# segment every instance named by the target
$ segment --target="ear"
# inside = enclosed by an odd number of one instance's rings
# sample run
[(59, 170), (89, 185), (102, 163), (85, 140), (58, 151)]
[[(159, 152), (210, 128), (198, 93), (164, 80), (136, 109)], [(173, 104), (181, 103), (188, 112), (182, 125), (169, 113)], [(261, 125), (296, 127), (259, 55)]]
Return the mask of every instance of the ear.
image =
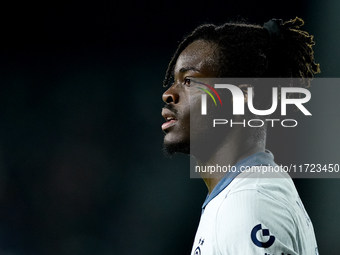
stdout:
[(255, 95), (254, 88), (252, 85), (248, 84), (241, 84), (237, 86), (243, 91), (244, 97), (244, 103), (247, 103), (248, 99), (248, 96), (251, 96), (249, 95), (248, 94), (248, 89), (250, 86), (252, 89), (252, 98), (254, 98), (254, 93)]

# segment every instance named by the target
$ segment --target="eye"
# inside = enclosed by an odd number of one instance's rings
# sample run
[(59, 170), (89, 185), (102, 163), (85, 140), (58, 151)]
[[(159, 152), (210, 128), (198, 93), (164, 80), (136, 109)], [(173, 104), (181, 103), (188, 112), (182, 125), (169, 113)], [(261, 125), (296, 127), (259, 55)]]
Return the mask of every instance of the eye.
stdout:
[(184, 85), (190, 85), (191, 81), (192, 80), (188, 78), (184, 78)]

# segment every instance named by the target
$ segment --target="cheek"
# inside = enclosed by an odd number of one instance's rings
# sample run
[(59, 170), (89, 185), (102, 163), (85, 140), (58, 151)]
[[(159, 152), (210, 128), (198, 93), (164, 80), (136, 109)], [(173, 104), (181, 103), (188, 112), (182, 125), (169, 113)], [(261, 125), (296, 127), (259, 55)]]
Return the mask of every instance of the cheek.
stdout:
[(206, 115), (202, 115), (202, 103), (201, 94), (196, 95), (192, 95), (190, 99), (191, 106), (190, 111), (190, 138), (192, 142), (195, 141), (203, 140), (205, 141), (208, 136), (213, 136), (217, 135), (223, 137), (225, 133), (229, 133), (229, 129), (225, 126), (221, 126), (213, 127), (214, 119), (225, 119), (229, 121), (233, 118), (232, 111), (232, 106), (231, 102), (227, 100), (223, 101), (223, 105), (220, 105), (218, 101), (216, 106), (214, 102), (208, 95), (207, 100)]
[(192, 124), (191, 127), (195, 127), (198, 122), (199, 124), (200, 119), (202, 118), (201, 111), (201, 96), (200, 94), (196, 94), (194, 95), (190, 95), (190, 100), (189, 98), (190, 104), (190, 123)]
[[(198, 94), (196, 95), (192, 95), (190, 98), (190, 119), (191, 123), (201, 123), (201, 126), (205, 126), (209, 124), (209, 120), (211, 120), (216, 117), (220, 113), (221, 109), (220, 105), (216, 106), (209, 96), (205, 98), (207, 102), (206, 107), (204, 103), (202, 106), (202, 94)], [(206, 112), (204, 115), (204, 107)]]
[[(190, 134), (192, 138), (198, 137), (200, 136), (209, 129), (212, 124), (212, 120), (214, 115), (209, 111), (208, 110), (207, 115), (202, 115), (202, 105), (201, 94), (196, 94), (198, 95), (191, 96), (190, 103), (191, 101), (190, 108)], [(207, 109), (214, 109), (215, 105), (210, 105), (210, 101), (207, 104)]]
[(190, 94), (188, 100), (189, 98), (190, 109), (190, 113), (195, 115), (197, 114), (201, 115), (202, 96), (203, 95), (204, 95), (200, 90), (193, 88), (192, 92)]

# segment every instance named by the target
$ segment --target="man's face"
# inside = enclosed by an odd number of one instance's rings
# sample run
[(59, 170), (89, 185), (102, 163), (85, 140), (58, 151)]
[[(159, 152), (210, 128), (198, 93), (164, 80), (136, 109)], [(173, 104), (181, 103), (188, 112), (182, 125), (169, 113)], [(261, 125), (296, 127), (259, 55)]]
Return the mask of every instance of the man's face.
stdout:
[[(162, 126), (162, 130), (165, 132), (164, 145), (168, 152), (171, 154), (175, 152), (190, 153), (190, 107), (193, 108), (200, 108), (201, 98), (201, 92), (197, 89), (193, 92), (192, 88), (193, 84), (192, 80), (196, 78), (200, 78), (217, 77), (217, 59), (214, 58), (217, 46), (211, 43), (201, 40), (197, 40), (192, 43), (186, 48), (183, 51), (178, 58), (174, 70), (174, 82), (170, 88), (163, 93), (163, 100), (166, 104), (162, 111), (162, 114), (166, 121)], [(197, 128), (191, 130), (197, 133), (197, 137), (203, 132), (202, 128)], [(192, 121), (191, 125), (202, 127), (199, 118), (195, 122)], [(193, 134), (191, 134), (191, 139), (193, 139)]]

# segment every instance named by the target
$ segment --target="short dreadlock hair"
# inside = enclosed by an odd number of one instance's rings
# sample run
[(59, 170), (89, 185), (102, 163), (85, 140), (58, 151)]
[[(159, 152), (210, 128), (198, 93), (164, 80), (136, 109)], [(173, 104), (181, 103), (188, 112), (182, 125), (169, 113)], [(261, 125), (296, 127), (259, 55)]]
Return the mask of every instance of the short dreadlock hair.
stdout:
[(312, 47), (315, 43), (313, 40), (313, 36), (299, 29), (305, 22), (301, 19), (297, 17), (294, 19), (283, 23), (280, 28), (283, 39), (279, 44), (273, 44), (270, 36), (267, 30), (261, 26), (242, 23), (228, 23), (218, 26), (211, 24), (205, 24), (198, 27), (181, 42), (178, 47), (169, 64), (163, 83), (164, 87), (168, 85), (169, 81), (173, 76), (174, 67), (178, 58), (181, 53), (188, 45), (197, 40), (202, 40), (216, 44), (218, 51), (218, 59), (219, 69), (217, 73), (218, 77), (272, 77), (307, 78), (307, 82), (306, 86), (309, 86), (309, 81), (315, 74), (320, 72), (319, 64), (314, 63), (314, 53)]

